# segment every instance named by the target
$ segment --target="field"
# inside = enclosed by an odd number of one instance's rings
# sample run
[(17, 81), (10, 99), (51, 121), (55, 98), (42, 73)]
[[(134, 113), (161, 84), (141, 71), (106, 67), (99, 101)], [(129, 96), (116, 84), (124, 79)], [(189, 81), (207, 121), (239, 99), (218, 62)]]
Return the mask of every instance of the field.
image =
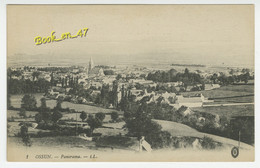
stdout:
[(206, 98), (210, 98), (215, 100), (215, 102), (228, 103), (250, 103), (254, 102), (254, 85), (230, 85), (228, 86), (224, 86), (217, 89), (211, 90), (198, 91), (190, 92), (183, 92), (182, 94), (187, 97), (189, 96), (193, 96), (199, 93), (202, 93)]
[[(194, 96), (195, 94), (202, 93), (206, 98), (210, 98), (214, 100), (214, 102), (212, 103), (204, 103), (204, 105), (215, 105), (217, 106), (207, 107), (200, 107), (192, 108), (192, 110), (200, 112), (205, 112), (210, 113), (217, 114), (221, 116), (225, 116), (229, 119), (234, 116), (244, 116), (248, 115), (250, 116), (254, 116), (254, 104), (246, 105), (238, 104), (240, 103), (254, 103), (254, 85), (231, 85), (227, 86), (224, 86), (217, 89), (205, 91), (188, 92), (184, 92), (183, 95), (186, 96)], [(232, 106), (221, 106), (223, 105), (227, 105), (229, 104), (233, 104)]]
[(254, 105), (239, 105), (235, 106), (224, 106), (206, 107), (200, 107), (192, 108), (193, 111), (204, 112), (215, 114), (218, 114), (220, 116), (226, 116), (228, 120), (229, 119), (234, 116), (245, 116), (249, 115), (250, 116), (254, 116)]
[[(100, 112), (106, 113), (110, 113), (117, 110), (111, 109), (107, 109), (99, 107), (87, 105), (81, 104), (76, 104), (69, 102), (63, 102), (62, 104), (62, 108), (66, 108), (75, 109), (77, 111), (84, 111), (89, 114), (94, 114)], [(16, 108), (20, 108), (21, 106), (21, 102), (23, 95), (12, 95), (11, 98), (11, 105)], [(47, 107), (48, 107), (52, 108), (56, 106), (56, 100), (46, 100)], [(43, 94), (34, 94), (35, 97), (37, 101), (37, 106), (39, 107), (41, 103), (40, 104), (40, 100), (43, 96)], [(122, 114), (122, 112), (118, 112), (121, 114)]]
[[(19, 111), (13, 110), (7, 110), (7, 118), (11, 118), (12, 117), (16, 118), (20, 118), (19, 113)], [(39, 112), (33, 111), (26, 111), (27, 118), (28, 117), (30, 116), (33, 117)]]

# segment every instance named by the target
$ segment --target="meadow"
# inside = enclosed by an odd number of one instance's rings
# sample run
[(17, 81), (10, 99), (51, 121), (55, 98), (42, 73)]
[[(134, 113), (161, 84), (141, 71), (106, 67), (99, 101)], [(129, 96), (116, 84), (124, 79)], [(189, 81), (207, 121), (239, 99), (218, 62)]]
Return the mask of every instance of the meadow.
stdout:
[(235, 97), (243, 97), (243, 96), (247, 97), (254, 96), (254, 85), (231, 85), (227, 86), (223, 86), (219, 88), (211, 90), (196, 91), (190, 92), (182, 92), (183, 96), (187, 96), (186, 97), (190, 96), (194, 96), (194, 95), (202, 93), (205, 97), (213, 99), (215, 98), (219, 99), (220, 98), (225, 98), (230, 97), (228, 98)]
[[(69, 102), (64, 101), (63, 103), (62, 101), (62, 108), (68, 108), (73, 109), (80, 112), (83, 111), (84, 111), (89, 114), (94, 114), (100, 112), (106, 113), (110, 113), (117, 110), (111, 109), (107, 109), (100, 107), (88, 105), (82, 104), (76, 104)], [(11, 95), (11, 105), (16, 108), (20, 108), (21, 106), (21, 102), (23, 95)], [(46, 100), (47, 107), (52, 108), (56, 106), (56, 100)], [(41, 104), (40, 100), (43, 96), (43, 94), (33, 94), (35, 97), (37, 101), (37, 106), (38, 108)], [(122, 112), (118, 112), (121, 114), (122, 114)]]
[(229, 119), (235, 116), (254, 116), (254, 105), (239, 105), (235, 106), (223, 106), (205, 107), (200, 107), (192, 108), (193, 111), (202, 112), (210, 113), (214, 114), (218, 114), (220, 116), (226, 116), (228, 120)]

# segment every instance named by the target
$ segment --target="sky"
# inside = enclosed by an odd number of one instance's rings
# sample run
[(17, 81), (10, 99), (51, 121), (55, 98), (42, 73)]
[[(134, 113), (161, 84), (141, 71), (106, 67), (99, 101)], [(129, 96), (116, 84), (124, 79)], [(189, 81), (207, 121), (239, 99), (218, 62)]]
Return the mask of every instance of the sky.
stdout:
[[(175, 63), (217, 65), (221, 65), (254, 66), (254, 5), (7, 5), (7, 50), (8, 66), (19, 65), (46, 65), (50, 63), (54, 65), (69, 64), (87, 64), (91, 56), (96, 64), (110, 64), (114, 65), (122, 63), (137, 63), (141, 64), (152, 63)], [(58, 39), (62, 33), (70, 32), (73, 36), (82, 28), (88, 28), (87, 36), (39, 45), (35, 45), (34, 38), (37, 36), (45, 37), (50, 36), (53, 30)]]

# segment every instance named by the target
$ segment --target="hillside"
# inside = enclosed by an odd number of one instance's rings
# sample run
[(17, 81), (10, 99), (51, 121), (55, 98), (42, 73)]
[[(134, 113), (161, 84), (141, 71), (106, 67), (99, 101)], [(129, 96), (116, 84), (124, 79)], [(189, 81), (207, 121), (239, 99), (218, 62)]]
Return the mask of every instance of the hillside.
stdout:
[[(183, 124), (170, 121), (158, 120), (153, 120), (162, 126), (162, 130), (164, 131), (168, 131), (172, 136), (186, 136), (202, 138), (205, 136), (212, 138), (214, 141), (219, 142), (225, 145), (232, 146), (238, 146), (238, 141), (227, 138), (214, 135), (200, 132), (188, 126)], [(241, 148), (246, 149), (250, 149), (250, 150), (254, 148), (253, 146), (241, 142), (240, 145)]]

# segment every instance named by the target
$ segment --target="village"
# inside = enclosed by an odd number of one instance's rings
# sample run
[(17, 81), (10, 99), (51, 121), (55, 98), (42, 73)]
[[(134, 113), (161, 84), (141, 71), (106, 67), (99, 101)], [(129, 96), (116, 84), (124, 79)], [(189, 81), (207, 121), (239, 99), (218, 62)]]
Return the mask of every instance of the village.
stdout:
[[(211, 90), (220, 88), (220, 83), (214, 83), (208, 78), (216, 75), (220, 76), (224, 72), (215, 73), (196, 71), (193, 72), (199, 75), (204, 81), (200, 83), (196, 82), (187, 84), (181, 81), (171, 82), (156, 82), (152, 80), (147, 80), (147, 75), (157, 71), (153, 69), (148, 69), (145, 67), (140, 67), (136, 66), (123, 68), (119, 67), (120, 68), (105, 66), (94, 66), (94, 63), (91, 57), (88, 67), (78, 67), (76, 66), (63, 69), (59, 68), (55, 70), (51, 70), (51, 68), (41, 68), (31, 67), (27, 69), (26, 67), (20, 68), (11, 68), (14, 72), (18, 71), (23, 73), (19, 75), (12, 75), (12, 79), (16, 79), (21, 80), (21, 79), (33, 81), (43, 79), (51, 83), (51, 86), (46, 93), (46, 98), (57, 99), (61, 97), (64, 99), (70, 99), (70, 102), (86, 104), (93, 104), (95, 101), (89, 101), (84, 97), (69, 93), (76, 84), (85, 90), (91, 89), (90, 96), (94, 97), (101, 94), (101, 89), (103, 85), (109, 86), (108, 87), (109, 92), (113, 90), (113, 82), (117, 80), (117, 104), (121, 103), (122, 92), (129, 92), (133, 96), (135, 101), (139, 101), (148, 96), (150, 98), (149, 102), (158, 102), (159, 98), (164, 103), (166, 103), (178, 109), (182, 106), (191, 107), (201, 107), (209, 102), (214, 102), (214, 100), (210, 100), (202, 94), (193, 95), (192, 97), (185, 97), (180, 93), (185, 92), (207, 90)], [(244, 69), (238, 70), (236, 72), (232, 69), (232, 74), (240, 75), (244, 73)], [(247, 70), (250, 74), (250, 76), (254, 76), (252, 71)], [(116, 108), (111, 104), (109, 104), (109, 108)], [(230, 76), (229, 72), (227, 70), (225, 75)]]
[[(89, 115), (89, 107), (97, 107), (100, 109), (108, 109), (109, 111), (103, 113), (104, 117), (101, 117), (104, 122), (99, 124), (93, 133), (105, 135), (128, 135), (124, 125), (132, 122), (136, 116), (130, 115), (139, 115), (139, 109), (148, 108), (147, 116), (151, 115), (153, 120), (159, 123), (165, 120), (187, 125), (199, 131), (227, 137), (227, 130), (231, 129), (230, 123), (235, 123), (229, 114), (227, 118), (223, 111), (219, 114), (216, 109), (231, 105), (224, 102), (220, 104), (218, 101), (225, 97), (221, 93), (222, 97), (215, 97), (222, 92), (221, 88), (229, 87), (229, 85), (233, 85), (251, 87), (253, 80), (254, 72), (249, 69), (241, 68), (231, 69), (227, 68), (216, 73), (215, 69), (211, 71), (209, 70), (197, 70), (198, 66), (186, 68), (175, 67), (178, 71), (172, 68), (167, 71), (164, 71), (153, 68), (149, 68), (142, 66), (109, 66), (99, 65), (95, 66), (91, 57), (87, 66), (55, 67), (50, 66), (42, 67), (28, 67), (10, 68), (8, 76), (10, 81), (10, 94), (25, 93), (27, 88), (31, 93), (43, 93), (44, 102), (57, 101), (57, 106), (50, 107), (54, 110), (53, 115), (56, 114), (55, 110), (63, 111), (63, 117), (58, 117), (55, 122), (59, 123), (59, 127), (65, 129), (77, 128), (75, 134), (88, 141), (94, 140), (90, 133), (84, 133), (86, 129), (90, 129), (90, 124), (88, 120), (80, 117), (85, 113)], [(36, 113), (33, 113), (33, 118), (22, 119), (10, 116), (9, 121), (32, 122), (39, 121), (32, 127), (41, 130), (46, 128), (46, 121)], [(25, 81), (29, 87), (21, 88), (15, 83), (19, 81)], [(252, 95), (242, 95), (246, 97), (249, 96), (250, 100), (244, 102), (246, 107), (251, 106), (251, 99)], [(10, 110), (19, 110), (19, 106), (13, 107), (11, 102)], [(71, 104), (67, 108), (60, 105), (66, 102)], [(81, 104), (81, 112), (73, 107)], [(45, 110), (36, 107), (30, 110), (39, 111)], [(212, 112), (203, 112), (210, 108)], [(67, 117), (76, 114), (75, 118)], [(140, 134), (133, 131), (134, 136)], [(112, 115), (118, 116), (112, 120)], [(113, 127), (115, 130), (107, 130)], [(158, 145), (156, 141), (153, 147)], [(245, 105), (240, 103), (234, 105)], [(239, 92), (235, 94), (241, 96)], [(127, 130), (132, 130), (130, 126)], [(58, 108), (58, 102), (61, 102)], [(111, 114), (111, 118), (107, 116)], [(115, 129), (122, 129), (120, 131)]]

